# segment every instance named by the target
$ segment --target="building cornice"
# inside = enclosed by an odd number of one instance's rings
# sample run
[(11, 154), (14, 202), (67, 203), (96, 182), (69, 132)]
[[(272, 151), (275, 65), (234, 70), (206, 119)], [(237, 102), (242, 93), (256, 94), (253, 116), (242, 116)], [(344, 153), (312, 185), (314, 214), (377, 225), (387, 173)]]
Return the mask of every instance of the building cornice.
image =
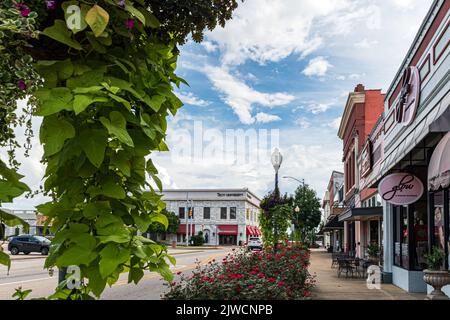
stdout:
[(338, 133), (338, 137), (343, 140), (344, 138), (345, 130), (348, 124), (349, 119), (352, 112), (355, 104), (360, 103), (364, 103), (365, 101), (365, 92), (351, 92), (348, 97), (344, 112), (340, 125)]

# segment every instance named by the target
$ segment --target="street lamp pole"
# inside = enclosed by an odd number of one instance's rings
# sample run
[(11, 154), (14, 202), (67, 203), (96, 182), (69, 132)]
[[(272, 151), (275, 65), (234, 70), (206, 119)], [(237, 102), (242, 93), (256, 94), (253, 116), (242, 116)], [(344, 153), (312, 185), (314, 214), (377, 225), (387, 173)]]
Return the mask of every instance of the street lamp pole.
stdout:
[[(274, 152), (272, 153), (271, 160), (273, 166), (275, 170), (275, 189), (274, 193), (276, 198), (279, 198), (278, 177), (278, 172), (283, 160), (283, 158), (281, 154), (278, 149), (279, 148), (275, 148)], [(274, 225), (274, 253), (276, 254), (277, 250), (278, 238), (278, 228), (276, 222)], [(274, 217), (274, 223), (276, 218), (277, 217)]]
[(283, 176), (284, 179), (291, 179), (295, 180), (301, 184), (302, 184), (303, 188), (305, 186), (305, 182), (304, 179), (301, 179), (301, 180), (294, 177), (288, 176)]
[[(306, 180), (302, 179), (301, 180), (291, 176), (283, 176), (284, 179), (290, 179), (294, 180), (298, 182), (302, 185), (303, 188), (302, 193), (305, 191), (303, 191), (305, 186), (305, 181)], [(296, 213), (297, 223), (297, 227), (299, 227), (299, 215), (300, 209), (298, 204), (294, 210)], [(296, 229), (295, 231), (297, 231)]]

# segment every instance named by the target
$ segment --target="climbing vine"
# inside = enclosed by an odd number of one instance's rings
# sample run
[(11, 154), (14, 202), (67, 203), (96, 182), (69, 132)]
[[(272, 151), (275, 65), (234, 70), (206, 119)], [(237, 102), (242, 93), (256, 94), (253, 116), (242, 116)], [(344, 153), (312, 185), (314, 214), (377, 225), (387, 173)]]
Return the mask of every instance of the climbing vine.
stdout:
[[(75, 265), (81, 269), (82, 287), (77, 289), (67, 289), (64, 282), (50, 298), (59, 299), (88, 299), (100, 296), (106, 286), (114, 284), (123, 272), (128, 272), (128, 281), (138, 283), (142, 278), (145, 270), (156, 271), (169, 281), (173, 278), (168, 263), (175, 264), (175, 260), (167, 254), (166, 248), (139, 235), (157, 221), (167, 228), (167, 218), (162, 212), (166, 204), (148, 181), (153, 181), (160, 191), (162, 186), (150, 156), (153, 151), (167, 151), (165, 136), (168, 114), (175, 115), (182, 103), (173, 92), (173, 87), (186, 82), (175, 74), (178, 52), (177, 44), (183, 44), (189, 33), (193, 32), (194, 40), (201, 41), (204, 27), (212, 30), (217, 24), (224, 25), (237, 5), (235, 0), (187, 0), (182, 4), (176, 1), (114, 0), (81, 0), (77, 1), (39, 0), (22, 1), (6, 0), (0, 6), (0, 14), (9, 17), (0, 27), (8, 31), (1, 34), (1, 57), (20, 58), (16, 67), (1, 66), (1, 80), (9, 84), (1, 105), (10, 106), (8, 113), (15, 112), (17, 99), (30, 94), (29, 105), (34, 115), (43, 118), (39, 136), (44, 152), (42, 161), (46, 166), (43, 189), (52, 200), (37, 207), (40, 213), (48, 217), (47, 222), (56, 236), (44, 267), (64, 269)], [(1, 119), (11, 128), (11, 120), (1, 113)], [(11, 39), (18, 41), (15, 48), (9, 43)]]

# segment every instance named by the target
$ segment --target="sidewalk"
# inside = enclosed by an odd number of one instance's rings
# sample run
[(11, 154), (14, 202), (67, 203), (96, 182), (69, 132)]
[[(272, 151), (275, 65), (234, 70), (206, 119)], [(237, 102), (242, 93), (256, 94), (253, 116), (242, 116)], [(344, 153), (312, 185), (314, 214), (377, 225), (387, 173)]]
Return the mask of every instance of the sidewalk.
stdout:
[(337, 269), (331, 269), (331, 254), (327, 253), (324, 249), (311, 249), (311, 264), (309, 269), (311, 274), (316, 276), (317, 286), (313, 293), (313, 299), (318, 300), (422, 300), (427, 296), (424, 294), (416, 294), (408, 293), (397, 287), (391, 284), (382, 284), (379, 290), (375, 289), (371, 290), (367, 288), (365, 279), (359, 279), (345, 278), (345, 276), (337, 277)]

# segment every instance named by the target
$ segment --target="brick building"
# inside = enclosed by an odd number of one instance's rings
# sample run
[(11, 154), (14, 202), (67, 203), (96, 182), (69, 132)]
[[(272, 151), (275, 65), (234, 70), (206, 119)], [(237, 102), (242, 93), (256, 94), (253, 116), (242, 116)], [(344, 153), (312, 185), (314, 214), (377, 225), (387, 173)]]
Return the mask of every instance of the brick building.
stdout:
[[(380, 235), (380, 219), (383, 213), (380, 201), (377, 201), (376, 194), (376, 189), (367, 188), (361, 189), (360, 181), (361, 177), (360, 167), (358, 161), (367, 143), (368, 139), (384, 110), (384, 96), (380, 90), (366, 90), (362, 84), (358, 84), (353, 92), (349, 94), (340, 125), (338, 135), (343, 142), (344, 184), (344, 203), (347, 210), (339, 216), (339, 222), (344, 222), (344, 250), (355, 254), (360, 257), (364, 257), (366, 248), (370, 242), (370, 228), (374, 227), (375, 223), (369, 221), (377, 221), (376, 226)], [(372, 198), (376, 200), (367, 204), (366, 200)]]

